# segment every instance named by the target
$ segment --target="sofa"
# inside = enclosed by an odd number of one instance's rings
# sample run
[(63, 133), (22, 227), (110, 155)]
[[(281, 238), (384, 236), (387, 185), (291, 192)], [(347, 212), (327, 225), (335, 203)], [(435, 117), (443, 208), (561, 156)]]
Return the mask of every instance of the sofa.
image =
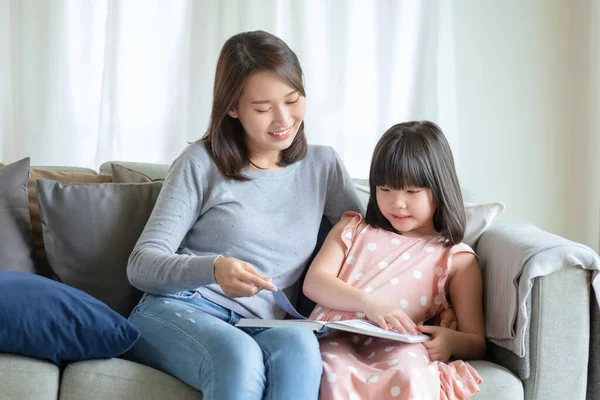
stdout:
[[(590, 341), (590, 306), (593, 296), (590, 282), (591, 272), (577, 267), (569, 267), (534, 280), (529, 302), (530, 310), (528, 341), (529, 374), (526, 378), (516, 365), (518, 357), (506, 350), (489, 342), (487, 359), (470, 362), (483, 378), (482, 391), (472, 398), (482, 400), (501, 399), (585, 399), (588, 382), (588, 365)], [(127, 360), (127, 354), (107, 359), (92, 359), (72, 362), (61, 368), (49, 361), (10, 353), (0, 353), (0, 399), (62, 400), (139, 399), (202, 399), (202, 394), (175, 378), (149, 367)], [(93, 189), (91, 185), (129, 185), (133, 187), (157, 184), (166, 174), (168, 165), (119, 162), (106, 162), (98, 172), (89, 169), (69, 167), (32, 167), (32, 179), (35, 171), (39, 179), (53, 179), (56, 173), (65, 184), (52, 187), (53, 192), (72, 185), (83, 185), (82, 189)], [(35, 257), (36, 268), (33, 272), (70, 284), (103, 300), (105, 295), (114, 296), (105, 302), (125, 316), (141, 293), (123, 283), (124, 270), (122, 254), (117, 270), (105, 272), (90, 283), (90, 272), (86, 272), (88, 280), (78, 280), (60, 270), (61, 254), (56, 254), (56, 243), (45, 243), (46, 261), (44, 255)], [(502, 241), (510, 232), (510, 222), (503, 222), (503, 229), (496, 229), (496, 223), (486, 228), (479, 240)], [(90, 204), (103, 204), (110, 200), (104, 191), (99, 195), (76, 198), (83, 209)], [(42, 212), (41, 234), (46, 240), (52, 223), (48, 205), (39, 204)], [(106, 278), (107, 274), (119, 275), (120, 286), (109, 281), (110, 293), (97, 291), (94, 283)], [(134, 236), (118, 242), (127, 242), (122, 252), (130, 251), (137, 238), (142, 227), (125, 234)], [(475, 244), (482, 267), (489, 263), (490, 254), (479, 250)], [(69, 198), (67, 214), (76, 220), (78, 211)], [(498, 283), (491, 274), (484, 282), (484, 292)], [(128, 301), (118, 303), (111, 300), (119, 291), (128, 293), (117, 297)], [(114, 164), (122, 167), (118, 181), (114, 175)], [(92, 178), (92, 182), (71, 177), (83, 175)], [(61, 207), (61, 202), (55, 199), (51, 203), (51, 207)], [(147, 218), (147, 213), (135, 214), (132, 218)], [(486, 314), (486, 321), (492, 321), (497, 316)], [(80, 238), (90, 230), (75, 233)], [(30, 181), (30, 196), (35, 187)], [(114, 234), (124, 235), (123, 228)], [(39, 193), (33, 197), (43, 200)], [(60, 225), (68, 227), (69, 220)], [(136, 209), (142, 207), (138, 201)], [(111, 259), (111, 269), (115, 262)]]

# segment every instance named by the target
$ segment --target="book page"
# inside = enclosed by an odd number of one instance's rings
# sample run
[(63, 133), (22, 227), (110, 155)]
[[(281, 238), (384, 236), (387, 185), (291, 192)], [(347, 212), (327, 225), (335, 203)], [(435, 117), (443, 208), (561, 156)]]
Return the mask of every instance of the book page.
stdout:
[(318, 321), (304, 319), (302, 320), (278, 320), (256, 319), (247, 319), (243, 318), (234, 326), (239, 327), (245, 327), (266, 328), (286, 326), (301, 326), (312, 330), (317, 332), (323, 329), (324, 324)]
[(367, 321), (360, 319), (356, 319), (352, 320), (348, 320), (324, 323), (328, 328), (351, 332), (371, 336), (411, 343), (417, 343), (431, 340), (429, 335), (422, 334), (416, 335), (406, 334), (402, 334), (392, 330), (385, 330)]

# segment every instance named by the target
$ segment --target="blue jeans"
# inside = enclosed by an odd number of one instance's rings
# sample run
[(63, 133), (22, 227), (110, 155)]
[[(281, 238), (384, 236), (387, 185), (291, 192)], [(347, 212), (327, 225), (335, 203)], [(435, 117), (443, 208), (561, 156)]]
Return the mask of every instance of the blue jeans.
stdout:
[(234, 326), (242, 316), (201, 297), (197, 292), (187, 291), (176, 295), (158, 296), (146, 294), (128, 318), (141, 332), (141, 337), (126, 356), (130, 360), (155, 368), (173, 376), (202, 392), (205, 400), (250, 399), (317, 399), (322, 371), (322, 363), (318, 342), (313, 332), (308, 329), (299, 327), (283, 327), (267, 329), (241, 329)]

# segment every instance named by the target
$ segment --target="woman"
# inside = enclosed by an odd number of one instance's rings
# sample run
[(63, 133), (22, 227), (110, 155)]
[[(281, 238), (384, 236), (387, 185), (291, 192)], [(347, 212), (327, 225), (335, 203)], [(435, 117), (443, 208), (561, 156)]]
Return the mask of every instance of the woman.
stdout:
[(233, 326), (241, 318), (284, 318), (284, 312), (276, 304), (272, 292), (281, 289), (289, 296), (297, 287), (297, 283), (315, 246), (321, 218), (324, 214), (335, 224), (348, 209), (365, 213), (348, 174), (334, 150), (329, 147), (307, 145), (304, 132), (305, 94), (301, 67), (295, 53), (281, 40), (265, 31), (236, 34), (223, 45), (217, 65), (209, 130), (203, 138), (187, 147), (171, 166), (152, 214), (130, 258), (127, 273), (132, 284), (146, 293), (129, 318), (143, 334), (130, 353), (129, 358), (170, 374), (203, 392), (205, 399), (317, 399), (322, 366), (317, 340), (311, 331), (303, 328), (240, 329)]

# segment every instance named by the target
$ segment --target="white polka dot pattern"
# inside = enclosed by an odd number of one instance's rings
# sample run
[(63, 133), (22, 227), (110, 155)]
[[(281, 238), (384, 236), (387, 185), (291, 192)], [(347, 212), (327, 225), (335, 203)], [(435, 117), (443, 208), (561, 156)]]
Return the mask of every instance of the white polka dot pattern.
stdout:
[[(449, 251), (472, 251), (464, 245), (448, 247), (436, 237), (420, 237), (400, 236), (379, 228), (361, 229), (363, 221), (359, 227), (345, 229), (343, 239), (348, 245), (346, 259), (338, 275), (340, 279), (361, 290), (396, 305), (418, 324), (440, 312), (446, 293), (439, 289), (439, 282), (450, 262)], [(456, 399), (464, 399), (475, 393), (477, 373), (465, 363), (453, 362), (453, 374), (440, 379), (449, 369), (440, 368), (432, 363), (422, 345), (390, 345), (388, 341), (356, 335), (351, 335), (344, 338), (321, 338), (322, 358), (326, 367), (322, 381), (322, 387), (326, 387), (331, 398), (343, 398), (355, 400), (362, 398), (412, 398), (417, 392), (430, 399), (441, 390), (434, 385), (447, 385), (453, 394), (459, 394)], [(360, 312), (341, 312), (318, 306), (310, 317), (325, 320), (336, 320), (350, 318), (365, 318), (365, 314)], [(398, 375), (382, 373), (389, 369), (408, 377), (408, 380), (399, 379)]]

